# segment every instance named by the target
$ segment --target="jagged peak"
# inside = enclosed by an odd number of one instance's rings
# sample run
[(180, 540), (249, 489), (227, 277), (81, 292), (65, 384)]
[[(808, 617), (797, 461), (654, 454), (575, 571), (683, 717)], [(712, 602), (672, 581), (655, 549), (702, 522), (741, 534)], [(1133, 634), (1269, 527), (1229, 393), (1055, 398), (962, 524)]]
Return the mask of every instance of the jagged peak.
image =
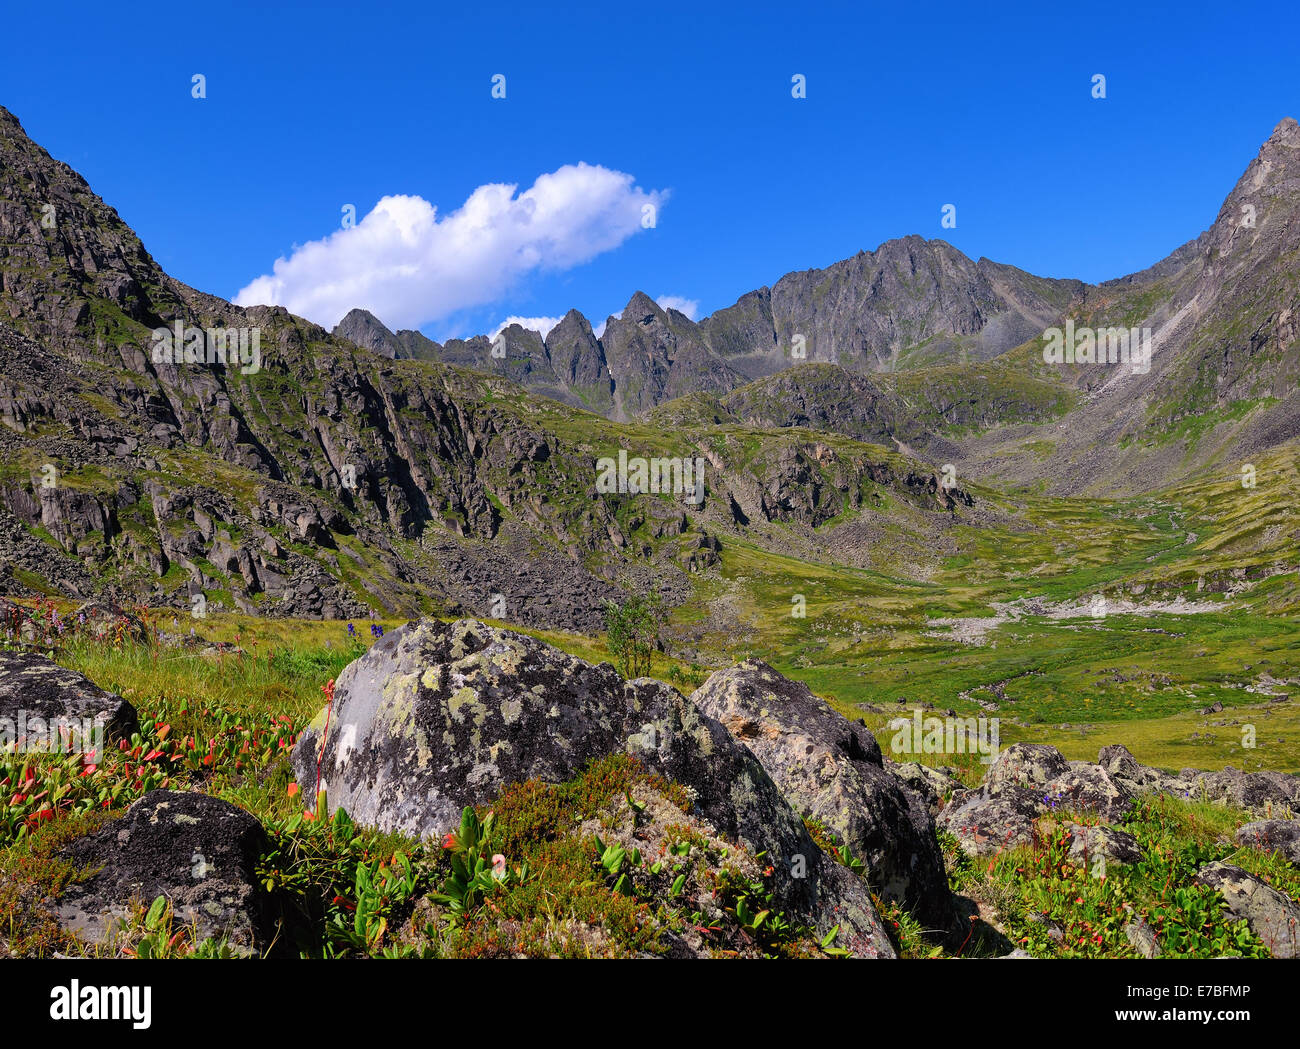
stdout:
[(1284, 117), (1275, 127), (1264, 145), (1272, 143), (1293, 149), (1300, 148), (1300, 124), (1293, 117)]
[(335, 326), (335, 331), (346, 325), (354, 325), (358, 323), (363, 323), (388, 330), (386, 326), (372, 313), (368, 310), (360, 307), (353, 307)]

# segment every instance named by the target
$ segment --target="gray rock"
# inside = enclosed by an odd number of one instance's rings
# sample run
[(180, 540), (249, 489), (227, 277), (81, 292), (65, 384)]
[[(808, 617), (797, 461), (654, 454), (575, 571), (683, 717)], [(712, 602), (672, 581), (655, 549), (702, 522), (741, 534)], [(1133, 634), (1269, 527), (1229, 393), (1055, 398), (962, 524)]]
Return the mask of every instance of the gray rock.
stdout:
[(964, 792), (954, 796), (950, 804), (942, 810), (936, 822), (939, 828), (954, 836), (964, 851), (971, 855), (990, 856), (1011, 848), (1033, 844), (1036, 819), (1046, 810), (1039, 791), (1006, 783), (998, 794), (988, 794), (984, 790)]
[(1233, 918), (1246, 921), (1250, 928), (1268, 947), (1275, 958), (1300, 958), (1300, 905), (1269, 886), (1258, 877), (1226, 862), (1217, 862), (1204, 867), (1196, 876), (1195, 883), (1215, 889), (1224, 897), (1227, 911)]
[(52, 733), (57, 746), (60, 739), (73, 741), (70, 749), (81, 750), (95, 746), (95, 737), (101, 732), (105, 743), (128, 738), (139, 728), (136, 709), (120, 696), (107, 692), (77, 672), (60, 666), (41, 655), (0, 650), (0, 743), (18, 742), (24, 725), (29, 744), (42, 746), (41, 740), (50, 738), (51, 726), (61, 726), (61, 731)]
[(900, 903), (931, 929), (947, 930), (952, 923), (952, 906), (942, 854), (936, 840), (934, 822), (921, 797), (905, 787), (883, 767), (881, 751), (870, 730), (839, 715), (801, 683), (788, 680), (764, 662), (750, 661), (712, 675), (690, 698), (703, 713), (717, 720), (755, 755), (795, 811), (818, 820), (839, 837), (867, 866), (869, 882), (885, 898)]
[(1135, 948), (1142, 957), (1149, 959), (1159, 958), (1162, 953), (1158, 937), (1154, 930), (1143, 919), (1125, 925), (1123, 931), (1130, 944)]
[(984, 790), (991, 795), (996, 795), (1009, 786), (1025, 788), (1046, 787), (1048, 783), (1068, 770), (1069, 764), (1056, 748), (1041, 744), (1015, 743), (1001, 751), (984, 779)]
[(1273, 819), (1248, 823), (1240, 827), (1236, 833), (1235, 839), (1238, 844), (1263, 850), (1277, 851), (1287, 858), (1293, 865), (1300, 866), (1300, 819)]
[[(389, 632), (339, 675), (323, 753), (322, 780), (331, 808), (342, 807), (359, 823), (432, 839), (458, 824), (463, 806), (491, 802), (508, 783), (536, 778), (553, 783), (571, 778), (592, 759), (615, 753), (631, 753), (649, 769), (693, 790), (699, 811), (717, 828), (754, 853), (765, 852), (774, 869), (773, 890), (782, 906), (806, 915), (823, 933), (840, 923), (840, 943), (861, 956), (888, 957), (894, 954), (864, 882), (822, 853), (754, 755), (673, 688), (651, 680), (624, 681), (609, 664), (591, 665), (528, 636), (465, 619), (451, 624), (426, 619)], [(324, 711), (294, 746), (293, 761), (300, 785), (314, 790)]]
[(1070, 822), (1066, 824), (1072, 838), (1067, 858), (1077, 866), (1091, 867), (1097, 857), (1103, 857), (1106, 861), (1126, 865), (1138, 864), (1146, 857), (1136, 839), (1126, 832), (1105, 825), (1086, 825)]
[(1046, 802), (1050, 808), (1098, 813), (1111, 821), (1117, 820), (1129, 811), (1135, 796), (1131, 789), (1098, 766), (1075, 761), (1062, 773), (1049, 781), (1045, 787)]
[(945, 796), (950, 796), (955, 792), (964, 788), (962, 782), (955, 777), (939, 769), (916, 762), (897, 763), (887, 758), (884, 767), (907, 787), (922, 797), (932, 815), (937, 815), (943, 806)]

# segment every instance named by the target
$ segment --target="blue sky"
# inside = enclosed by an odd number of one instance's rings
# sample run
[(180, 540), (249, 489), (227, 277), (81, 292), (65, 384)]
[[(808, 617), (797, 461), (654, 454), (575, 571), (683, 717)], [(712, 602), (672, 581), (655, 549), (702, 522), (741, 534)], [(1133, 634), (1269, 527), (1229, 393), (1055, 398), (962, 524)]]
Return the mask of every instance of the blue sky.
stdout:
[[(1202, 231), (1278, 119), (1300, 115), (1296, 4), (897, 5), (784, 3), (615, 5), (566, 3), (560, 12), (516, 3), (269, 4), (184, 5), (25, 5), (8, 9), (0, 98), (37, 142), (82, 173), (174, 277), (230, 299), (304, 244), (337, 235), (295, 268), (293, 280), (322, 287), (322, 272), (340, 281), (334, 300), (359, 288), (435, 338), (493, 330), (506, 316), (558, 316), (576, 305), (595, 323), (624, 305), (634, 290), (697, 302), (699, 317), (792, 270), (823, 266), (906, 233), (946, 239), (973, 258), (984, 256), (1048, 276), (1101, 280), (1143, 268)], [(338, 238), (344, 204), (362, 220), (383, 197), (420, 197), (436, 214), (407, 201), (413, 230), (372, 223), (368, 248), (356, 229)], [(516, 184), (498, 199), (488, 250), (473, 240), (473, 222), (446, 223), (480, 186)], [(521, 234), (519, 194), (556, 172), (558, 224)], [(415, 278), (384, 287), (386, 237), (415, 236)], [(649, 198), (658, 203), (654, 228), (628, 223), (629, 210)], [(941, 207), (956, 204), (957, 228), (941, 229)], [(791, 98), (792, 75), (807, 77), (807, 98)], [(1091, 98), (1093, 74), (1106, 75), (1106, 99)], [(491, 98), (492, 76), (506, 75), (506, 99)], [(192, 77), (205, 75), (207, 98), (192, 98)]]

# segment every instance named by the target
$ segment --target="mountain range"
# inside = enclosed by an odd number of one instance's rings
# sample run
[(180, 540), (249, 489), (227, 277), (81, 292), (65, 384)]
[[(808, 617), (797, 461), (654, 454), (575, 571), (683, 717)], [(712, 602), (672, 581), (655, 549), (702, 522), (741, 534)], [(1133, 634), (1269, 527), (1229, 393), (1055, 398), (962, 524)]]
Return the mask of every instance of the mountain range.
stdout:
[[(604, 601), (652, 587), (678, 603), (727, 578), (721, 552), (756, 550), (925, 581), (938, 557), (969, 557), (989, 535), (1031, 530), (1035, 501), (1152, 497), (1208, 477), (1231, 479), (1258, 460), (1292, 465), (1273, 495), (1286, 514), (1249, 540), (1260, 561), (1296, 550), (1294, 442), (1300, 430), (1300, 265), (1300, 126), (1283, 119), (1250, 163), (1207, 230), (1146, 270), (1099, 284), (1043, 278), (984, 259), (972, 261), (944, 241), (905, 237), (821, 269), (792, 273), (697, 322), (637, 291), (599, 335), (573, 310), (545, 335), (519, 327), (444, 345), (355, 309), (331, 332), (274, 306), (239, 308), (167, 276), (129, 227), (74, 171), (29, 140), (15, 116), (0, 110), (0, 587), (16, 594), (107, 595), (175, 607), (338, 618), (371, 614), (468, 613), (569, 630), (596, 630)], [(622, 451), (637, 457), (699, 457), (709, 464), (705, 498), (597, 491), (595, 461)], [(1150, 331), (1150, 367), (1045, 361), (1045, 332), (1068, 329)], [(197, 360), (159, 355), (158, 331), (199, 332)], [(213, 356), (242, 335), (259, 348), (255, 368), (238, 368)]]

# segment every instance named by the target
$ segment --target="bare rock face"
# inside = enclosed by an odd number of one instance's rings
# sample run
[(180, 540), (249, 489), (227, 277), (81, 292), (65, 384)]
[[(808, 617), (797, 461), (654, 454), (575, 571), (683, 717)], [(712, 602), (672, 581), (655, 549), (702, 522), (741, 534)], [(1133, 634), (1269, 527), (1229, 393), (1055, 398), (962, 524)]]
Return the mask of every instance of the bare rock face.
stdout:
[(173, 910), (173, 931), (193, 924), (198, 939), (223, 938), (239, 953), (255, 953), (270, 945), (274, 933), (271, 907), (255, 877), (256, 860), (269, 843), (259, 820), (238, 807), (204, 794), (154, 790), (133, 804), (122, 818), (70, 844), (61, 855), (76, 865), (101, 869), (87, 881), (70, 887), (57, 903), (56, 916), (62, 926), (88, 942), (110, 943), (135, 902), (147, 908), (159, 895), (167, 897)]
[(43, 747), (53, 739), (56, 746), (69, 741), (82, 741), (77, 746), (88, 746), (102, 730), (104, 743), (127, 738), (139, 728), (136, 709), (125, 699), (102, 689), (77, 672), (60, 666), (41, 655), (0, 650), (0, 746), (13, 743)]
[(328, 730), (324, 711), (298, 741), (292, 758), (299, 781), (309, 793), (315, 788), (318, 754), (329, 806), (343, 808), (359, 823), (433, 838), (458, 824), (463, 806), (491, 802), (508, 783), (536, 778), (553, 783), (571, 778), (592, 759), (615, 753), (630, 753), (652, 771), (693, 790), (697, 809), (720, 831), (772, 864), (775, 894), (784, 907), (808, 917), (823, 934), (840, 924), (839, 941), (861, 956), (888, 957), (895, 954), (863, 881), (821, 852), (759, 761), (718, 722), (670, 687), (648, 679), (625, 681), (609, 664), (591, 665), (530, 637), (465, 619), (451, 624), (426, 619), (389, 632), (338, 677)]
[(869, 882), (887, 899), (898, 901), (931, 929), (946, 930), (954, 913), (942, 855), (938, 847), (934, 823), (923, 798), (912, 792), (884, 768), (880, 748), (870, 731), (832, 710), (803, 684), (787, 679), (761, 661), (749, 661), (711, 676), (690, 698), (707, 715), (716, 719), (753, 753), (793, 807), (803, 815), (813, 817), (837, 834), (867, 866)]
[(1258, 877), (1228, 863), (1215, 862), (1202, 869), (1196, 876), (1195, 883), (1217, 890), (1223, 896), (1228, 913), (1238, 919), (1245, 920), (1251, 929), (1268, 947), (1275, 958), (1300, 958), (1300, 905), (1269, 886)]

